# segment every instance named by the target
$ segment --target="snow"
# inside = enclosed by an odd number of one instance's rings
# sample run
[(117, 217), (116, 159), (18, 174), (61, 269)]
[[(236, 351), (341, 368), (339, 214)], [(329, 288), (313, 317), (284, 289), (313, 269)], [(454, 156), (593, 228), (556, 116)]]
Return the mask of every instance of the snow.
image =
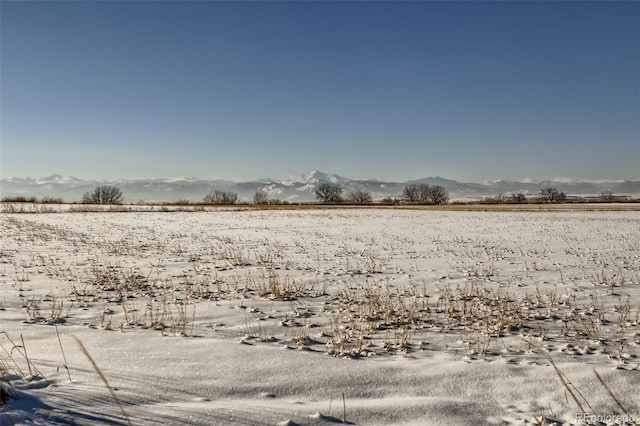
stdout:
[(554, 183), (577, 184), (581, 183), (604, 184), (608, 184), (621, 183), (625, 180), (601, 179), (576, 179), (568, 177), (555, 177), (550, 181)]
[(579, 183), (579, 181), (569, 177), (554, 177), (551, 181), (551, 182), (558, 183), (569, 183), (567, 184), (575, 183)]
[(197, 178), (191, 177), (181, 176), (183, 177), (171, 177), (159, 178), (153, 180), (169, 183), (188, 182), (197, 182), (198, 180)]
[(54, 174), (47, 177), (37, 179), (35, 183), (38, 185), (56, 184), (65, 185), (82, 184), (87, 182), (72, 176), (63, 176), (58, 174)]
[(305, 188), (304, 190), (312, 189), (322, 182), (329, 182), (343, 185), (349, 182), (351, 180), (334, 174), (328, 174), (315, 170), (305, 175), (291, 177), (284, 180), (281, 183), (286, 186), (303, 185), (298, 190)]
[[(578, 424), (578, 407), (564, 388), (547, 355), (590, 404), (589, 412), (598, 415), (625, 415), (593, 373), (597, 371), (631, 416), (640, 417), (639, 371), (640, 326), (640, 214), (636, 211), (468, 212), (390, 209), (270, 210), (212, 209), (200, 212), (133, 212), (0, 214), (0, 368), (5, 367), (17, 398), (0, 410), (0, 424), (134, 424), (276, 424), (325, 425), (344, 421), (369, 425), (418, 425), (537, 424), (543, 417), (564, 424)], [(510, 308), (507, 299), (519, 301), (526, 325), (485, 333), (495, 323), (478, 324), (447, 314), (456, 309), (494, 309), (474, 302), (487, 298), (497, 311)], [(115, 393), (125, 416), (76, 340), (81, 341)], [(402, 311), (417, 316), (412, 326), (400, 326)], [(277, 298), (273, 287), (291, 287), (291, 297)], [(387, 305), (386, 317), (375, 320), (375, 307)], [(452, 304), (447, 295), (461, 291), (468, 295)], [(22, 339), (29, 358), (21, 355)]]

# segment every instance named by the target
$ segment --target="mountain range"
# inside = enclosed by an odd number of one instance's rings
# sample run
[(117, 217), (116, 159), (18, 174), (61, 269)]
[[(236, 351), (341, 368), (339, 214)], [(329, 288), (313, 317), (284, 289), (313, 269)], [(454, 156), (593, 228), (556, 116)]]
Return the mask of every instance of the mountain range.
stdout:
[(242, 201), (251, 201), (256, 190), (266, 191), (272, 199), (293, 202), (315, 201), (315, 190), (318, 185), (325, 182), (337, 183), (343, 187), (345, 195), (354, 190), (361, 189), (370, 192), (375, 201), (386, 197), (398, 197), (406, 185), (414, 183), (423, 183), (443, 186), (449, 191), (451, 200), (466, 200), (477, 199), (502, 193), (506, 194), (520, 192), (530, 195), (536, 194), (544, 187), (554, 187), (570, 195), (597, 195), (604, 191), (611, 191), (616, 195), (640, 196), (640, 180), (619, 180), (615, 181), (599, 180), (575, 180), (564, 178), (539, 181), (528, 180), (521, 181), (499, 180), (481, 183), (469, 183), (437, 177), (427, 177), (422, 179), (404, 182), (387, 182), (376, 180), (357, 180), (313, 170), (312, 172), (278, 181), (267, 179), (243, 182), (189, 178), (171, 178), (112, 180), (88, 180), (56, 174), (42, 178), (22, 178), (16, 177), (0, 179), (0, 197), (24, 196), (49, 197), (61, 198), (67, 201), (79, 201), (84, 193), (100, 185), (114, 185), (121, 189), (127, 202), (174, 202), (180, 200), (199, 201), (208, 193), (214, 190), (220, 190), (236, 192)]

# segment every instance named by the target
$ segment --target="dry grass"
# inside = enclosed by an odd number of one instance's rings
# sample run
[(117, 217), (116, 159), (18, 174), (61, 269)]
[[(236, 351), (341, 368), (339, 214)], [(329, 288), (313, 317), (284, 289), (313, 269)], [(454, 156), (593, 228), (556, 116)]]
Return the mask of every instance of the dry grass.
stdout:
[[(5, 250), (0, 255), (14, 277), (14, 288), (20, 295), (28, 323), (62, 324), (79, 310), (95, 304), (101, 307), (96, 327), (109, 330), (132, 328), (156, 330), (164, 335), (185, 336), (204, 332), (197, 327), (199, 304), (244, 301), (271, 303), (274, 312), (292, 303), (297, 314), (305, 307), (308, 316), (293, 323), (285, 313), (265, 319), (270, 324), (281, 322), (296, 328), (277, 331), (278, 339), (338, 356), (365, 356), (419, 351), (423, 345), (432, 343), (475, 359), (487, 356), (491, 346), (505, 345), (521, 336), (551, 342), (567, 354), (578, 355), (598, 352), (621, 364), (636, 361), (640, 307), (611, 294), (620, 289), (633, 289), (640, 281), (640, 275), (629, 274), (628, 268), (607, 266), (632, 262), (630, 258), (615, 258), (605, 252), (597, 257), (578, 248), (568, 235), (564, 237), (571, 245), (562, 254), (580, 259), (588, 258), (594, 265), (577, 276), (549, 263), (545, 249), (510, 250), (470, 241), (463, 236), (442, 236), (433, 240), (434, 254), (450, 258), (448, 271), (437, 280), (412, 282), (411, 273), (422, 271), (421, 259), (409, 260), (410, 270), (400, 270), (386, 252), (402, 250), (404, 241), (379, 241), (361, 236), (335, 247), (329, 254), (313, 254), (313, 248), (301, 240), (286, 246), (276, 241), (253, 241), (239, 238), (232, 233), (219, 233), (193, 244), (188, 233), (140, 237), (125, 226), (122, 232), (104, 233), (94, 237), (59, 226), (39, 224), (9, 216), (6, 223), (24, 239), (86, 248), (89, 254), (71, 266), (50, 255), (33, 255), (21, 258)], [(531, 285), (522, 288), (522, 277), (503, 272), (506, 259), (522, 259), (524, 276), (548, 274), (551, 267), (559, 283), (542, 291)], [(35, 278), (43, 275), (65, 283), (68, 287), (42, 294), (27, 291)], [(593, 288), (577, 298), (571, 283), (577, 279), (591, 281)], [(391, 279), (408, 277), (410, 282), (397, 287)], [(146, 260), (125, 266), (119, 262), (134, 258)], [(416, 208), (439, 209), (451, 207), (420, 206)], [(568, 206), (542, 205), (545, 209)], [(636, 250), (632, 240), (626, 250)], [(325, 238), (319, 229), (317, 238)]]
[(570, 211), (640, 211), (640, 201), (614, 202), (554, 203), (490, 204), (467, 202), (452, 203), (441, 205), (430, 205), (408, 204), (400, 205), (378, 204), (359, 205), (337, 204), (300, 203), (278, 204), (249, 204), (217, 205), (190, 203), (135, 204), (123, 205), (91, 205), (74, 203), (65, 204), (56, 199), (39, 202), (26, 200), (24, 201), (2, 201), (0, 208), (1, 213), (67, 213), (140, 212), (189, 212), (263, 210), (283, 211), (310, 210), (360, 210), (364, 209), (450, 211), (491, 212), (547, 212)]
[(6, 332), (2, 331), (0, 334), (0, 407), (6, 404), (12, 399), (17, 399), (17, 395), (12, 382), (21, 380), (29, 382), (36, 380), (46, 380), (41, 372), (32, 362), (28, 355), (24, 339), (20, 336), (21, 343), (17, 344)]

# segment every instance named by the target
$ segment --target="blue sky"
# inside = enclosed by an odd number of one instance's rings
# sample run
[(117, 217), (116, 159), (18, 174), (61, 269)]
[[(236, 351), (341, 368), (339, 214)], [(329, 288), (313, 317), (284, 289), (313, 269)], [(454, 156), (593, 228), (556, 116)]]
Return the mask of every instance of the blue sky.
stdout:
[(279, 178), (315, 169), (351, 177), (401, 181), (435, 175), (465, 181), (534, 178), (640, 179), (640, 2), (25, 2), (1, 1), (0, 176), (39, 176), (58, 173), (86, 178), (135, 178), (181, 176), (246, 180), (264, 177)]

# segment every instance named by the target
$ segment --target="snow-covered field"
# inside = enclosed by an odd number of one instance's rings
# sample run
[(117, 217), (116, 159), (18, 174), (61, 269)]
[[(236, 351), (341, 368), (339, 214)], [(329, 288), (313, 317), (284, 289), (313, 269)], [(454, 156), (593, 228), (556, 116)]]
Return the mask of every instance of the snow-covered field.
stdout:
[(306, 210), (0, 214), (0, 358), (1, 388), (12, 397), (0, 412), (0, 424), (167, 424), (320, 425), (343, 422), (366, 425), (408, 424), (417, 425), (539, 424), (584, 424), (583, 419), (632, 424), (640, 415), (640, 212), (471, 212), (377, 209)]

